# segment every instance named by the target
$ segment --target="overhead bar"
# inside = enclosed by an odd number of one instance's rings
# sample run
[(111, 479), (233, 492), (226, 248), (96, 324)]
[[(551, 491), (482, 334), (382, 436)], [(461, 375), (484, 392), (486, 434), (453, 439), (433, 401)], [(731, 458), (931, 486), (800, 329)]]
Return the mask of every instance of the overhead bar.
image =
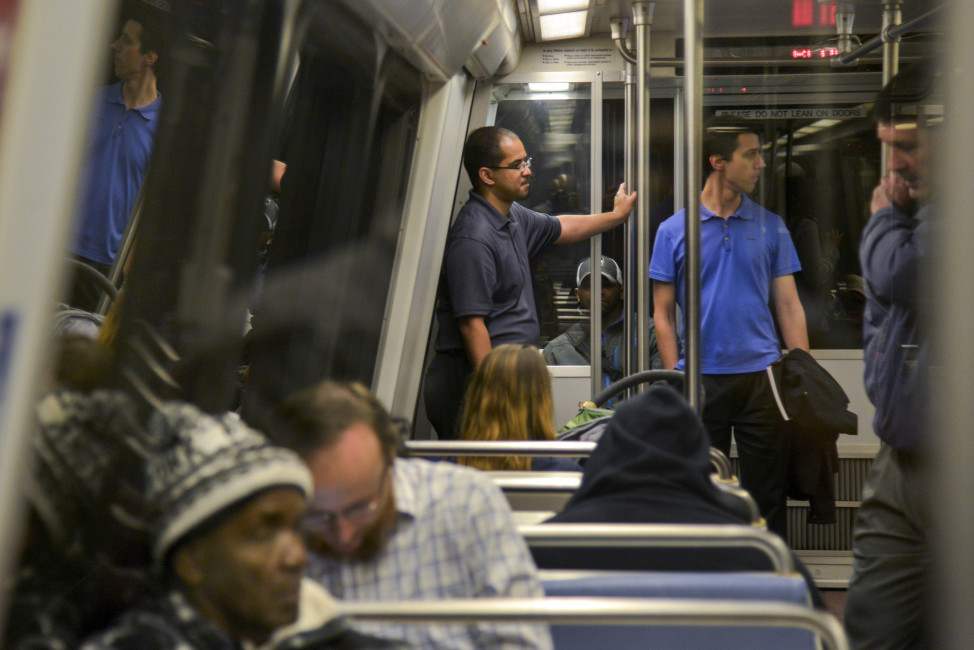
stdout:
[[(937, 7), (908, 22), (897, 25), (885, 25), (881, 33), (867, 41), (858, 48), (838, 58), (839, 65), (849, 65), (864, 55), (880, 48), (884, 42), (897, 40), (901, 35), (915, 28), (925, 24), (942, 9), (948, 4)], [(891, 4), (901, 4), (899, 3), (887, 3)]]
[(635, 53), (631, 51), (627, 45), (626, 41), (628, 30), (628, 18), (622, 17), (614, 17), (610, 19), (610, 25), (611, 37), (615, 44), (620, 54), (627, 63), (635, 65), (637, 61)]

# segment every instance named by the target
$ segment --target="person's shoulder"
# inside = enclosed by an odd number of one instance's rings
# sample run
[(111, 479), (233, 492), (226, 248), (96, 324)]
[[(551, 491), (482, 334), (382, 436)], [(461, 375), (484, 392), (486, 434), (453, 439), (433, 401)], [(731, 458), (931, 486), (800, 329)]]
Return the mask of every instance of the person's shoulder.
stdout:
[(139, 112), (148, 119), (155, 119), (161, 112), (163, 101), (162, 93), (157, 91), (156, 96), (151, 102), (139, 108)]
[(543, 356), (548, 365), (588, 365), (589, 361), (580, 354), (577, 348), (577, 341), (569, 336), (569, 332), (566, 331), (549, 342), (542, 351)]
[(431, 491), (441, 496), (448, 496), (452, 492), (460, 493), (472, 491), (491, 490), (497, 489), (494, 483), (485, 472), (477, 469), (448, 462), (432, 462), (420, 459), (407, 459), (414, 467), (413, 471), (416, 478), (425, 480)]
[(492, 222), (489, 207), (474, 198), (472, 193), (471, 197), (460, 210), (454, 223), (450, 229), (449, 236), (451, 240), (468, 239), (485, 240), (491, 237), (495, 228)]
[(564, 346), (568, 346), (573, 348), (587, 337), (588, 331), (586, 327), (581, 323), (576, 323), (550, 341), (544, 348), (545, 352), (558, 350)]
[(420, 458), (397, 458), (394, 464), (397, 474), (413, 485), (421, 485), (430, 486), (437, 482), (452, 482), (456, 481), (463, 482), (470, 480), (471, 475), (476, 476), (479, 472), (470, 468), (450, 462), (440, 461), (431, 461)]
[(510, 215), (521, 221), (532, 220), (542, 220), (546, 221), (554, 219), (557, 220), (557, 217), (551, 215), (546, 213), (537, 211), (527, 207), (515, 201), (511, 203), (510, 210)]
[(98, 96), (102, 101), (114, 103), (124, 103), (122, 97), (122, 82), (118, 82), (102, 86), (98, 89)]
[(751, 199), (748, 195), (742, 193), (742, 202), (739, 210), (744, 213), (772, 220), (780, 221), (783, 225), (784, 221), (782, 217)]
[(567, 337), (567, 332), (563, 332), (548, 342), (543, 348), (542, 353), (548, 362), (555, 362), (554, 355), (569, 344)]
[[(452, 509), (474, 507), (485, 501), (505, 501), (501, 491), (486, 474), (479, 470), (445, 461), (433, 462), (422, 459), (406, 458), (395, 460), (397, 489), (401, 489), (402, 503), (397, 504), (421, 520), (434, 517), (435, 513), (442, 515)], [(397, 492), (397, 503), (401, 495)]]
[(176, 625), (160, 612), (138, 606), (126, 612), (113, 626), (88, 638), (79, 646), (79, 650), (177, 650), (186, 646), (186, 640), (179, 631)]
[(669, 233), (678, 232), (682, 232), (685, 226), (685, 210), (680, 210), (669, 217), (663, 220), (659, 227), (658, 231)]

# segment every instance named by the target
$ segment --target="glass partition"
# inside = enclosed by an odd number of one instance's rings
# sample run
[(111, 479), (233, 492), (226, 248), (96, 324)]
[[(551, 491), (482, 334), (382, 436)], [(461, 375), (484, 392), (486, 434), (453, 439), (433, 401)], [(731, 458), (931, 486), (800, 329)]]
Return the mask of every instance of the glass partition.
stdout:
[[(561, 84), (567, 89), (551, 92), (531, 91), (534, 84), (499, 84), (493, 88), (491, 100), (492, 123), (517, 133), (534, 162), (532, 169), (534, 179), (530, 194), (521, 204), (534, 210), (554, 215), (565, 214), (587, 214), (593, 212), (591, 192), (591, 85), (584, 83)], [(580, 260), (589, 255), (589, 243), (585, 241), (570, 245), (553, 247), (532, 265), (534, 288), (543, 345), (573, 324), (588, 317), (579, 310), (574, 294), (576, 269)]]

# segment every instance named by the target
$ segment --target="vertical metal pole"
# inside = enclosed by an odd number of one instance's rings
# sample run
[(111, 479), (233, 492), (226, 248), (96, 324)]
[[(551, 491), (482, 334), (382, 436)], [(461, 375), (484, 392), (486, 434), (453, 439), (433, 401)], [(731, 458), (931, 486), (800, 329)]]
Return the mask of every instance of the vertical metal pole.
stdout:
[(703, 65), (703, 0), (684, 0), (684, 35), (686, 58), (684, 83), (685, 87), (686, 160), (685, 175), (686, 180), (685, 273), (686, 280), (685, 293), (685, 391), (690, 406), (701, 413), (703, 406), (700, 399), (700, 362), (699, 358), (700, 340), (700, 193), (702, 185), (701, 161)]
[(649, 298), (650, 288), (648, 276), (649, 258), (649, 209), (650, 101), (649, 73), (650, 69), (650, 34), (655, 2), (638, 2), (633, 4), (634, 23), (636, 27), (637, 87), (637, 182), (636, 187), (638, 192), (635, 217), (638, 221), (636, 248), (637, 295), (636, 299), (637, 313), (636, 319), (637, 355), (636, 367), (628, 369), (630, 373), (648, 370), (650, 365), (648, 333), (649, 329)]
[[(635, 313), (638, 277), (635, 245), (639, 237), (636, 213), (628, 222), (625, 240), (625, 257), (623, 270), (625, 279), (624, 294), (624, 302), (625, 318), (624, 322), (625, 358), (625, 367), (628, 375), (634, 372), (637, 355), (635, 334), (637, 330), (634, 318)], [(625, 63), (624, 80), (624, 181), (629, 192), (634, 188), (634, 145), (637, 136), (635, 115), (636, 107), (636, 66), (628, 61)], [(626, 38), (626, 47), (632, 51), (632, 34)]]
[(673, 141), (674, 178), (673, 183), (674, 214), (685, 209), (685, 193), (679, 190), (687, 184), (684, 177), (686, 167), (685, 134), (685, 114), (686, 109), (685, 100), (685, 89), (677, 87), (674, 100)]
[[(899, 60), (899, 37), (891, 38), (886, 38), (887, 30), (902, 23), (901, 4), (899, 0), (888, 0), (884, 6), (882, 34), (883, 34), (883, 45), (882, 49), (883, 55), (882, 82), (884, 87), (897, 73)], [(889, 155), (889, 148), (885, 142), (881, 142), (880, 153), (881, 166), (880, 171), (880, 177), (887, 175), (887, 163)]]
[[(602, 237), (601, 233), (591, 238), (591, 267), (590, 286), (591, 290), (590, 313), (590, 340), (591, 348), (590, 357), (592, 394), (593, 398), (602, 389), (602, 319), (601, 300), (602, 278), (601, 271)], [(591, 107), (590, 175), (591, 179), (590, 206), (591, 214), (602, 212), (602, 195), (604, 191), (602, 179), (602, 72), (597, 72), (592, 82), (590, 91)]]

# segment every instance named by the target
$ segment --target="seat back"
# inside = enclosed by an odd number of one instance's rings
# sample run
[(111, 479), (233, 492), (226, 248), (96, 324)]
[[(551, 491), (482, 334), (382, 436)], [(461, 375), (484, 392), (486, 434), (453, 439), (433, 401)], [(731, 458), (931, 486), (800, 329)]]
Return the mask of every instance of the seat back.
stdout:
[[(542, 580), (546, 595), (553, 597), (640, 598), (727, 601), (740, 605), (753, 601), (791, 604), (808, 607), (811, 600), (807, 585), (800, 576), (785, 576), (769, 574), (728, 573), (623, 572), (570, 572), (543, 571)], [(612, 632), (621, 640), (628, 639), (632, 647), (668, 649), (673, 648), (765, 648), (812, 649), (816, 647), (815, 635), (806, 630), (773, 625), (740, 627), (722, 626), (683, 625), (664, 627), (650, 631), (638, 626), (622, 626)], [(551, 632), (556, 648), (573, 650), (582, 648), (605, 647), (605, 628), (597, 625), (552, 625)]]
[(769, 649), (816, 648), (816, 637), (830, 650), (847, 650), (848, 644), (840, 624), (830, 614), (793, 603), (739, 598), (718, 600), (696, 599), (589, 597), (547, 597), (536, 599), (454, 599), (449, 601), (343, 602), (340, 611), (356, 622), (411, 624), (463, 624), (516, 622), (550, 624), (557, 650), (608, 648), (616, 650), (719, 648), (723, 649), (764, 648)]
[(525, 539), (539, 568), (596, 570), (767, 571), (787, 575), (794, 571), (793, 556), (785, 543), (775, 534), (747, 525), (721, 524), (608, 524), (555, 523), (517, 526), (519, 531)]

